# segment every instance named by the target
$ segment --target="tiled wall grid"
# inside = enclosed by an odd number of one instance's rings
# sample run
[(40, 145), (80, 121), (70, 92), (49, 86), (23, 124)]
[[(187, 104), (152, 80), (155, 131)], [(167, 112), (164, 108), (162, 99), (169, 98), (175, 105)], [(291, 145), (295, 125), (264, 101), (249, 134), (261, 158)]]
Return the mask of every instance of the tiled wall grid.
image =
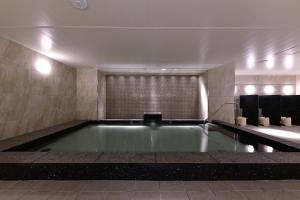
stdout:
[(198, 118), (198, 76), (162, 76), (132, 75), (134, 76), (126, 75), (110, 75), (106, 77), (106, 117), (114, 119), (114, 118), (125, 119), (131, 118), (132, 119), (138, 119), (142, 118), (144, 112), (163, 112), (163, 118), (172, 119), (194, 119)]

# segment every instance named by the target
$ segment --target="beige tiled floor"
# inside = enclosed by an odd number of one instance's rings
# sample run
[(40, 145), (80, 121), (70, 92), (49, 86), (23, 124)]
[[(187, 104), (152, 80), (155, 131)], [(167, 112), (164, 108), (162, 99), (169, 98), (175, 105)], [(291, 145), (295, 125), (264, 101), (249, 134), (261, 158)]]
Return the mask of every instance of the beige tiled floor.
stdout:
[(160, 181), (72, 181), (0, 181), (0, 200), (88, 200), (114, 200), (112, 199), (125, 200), (129, 199), (132, 200), (222, 200), (220, 199), (237, 200), (289, 200), (300, 199), (300, 181), (289, 180), (291, 181)]

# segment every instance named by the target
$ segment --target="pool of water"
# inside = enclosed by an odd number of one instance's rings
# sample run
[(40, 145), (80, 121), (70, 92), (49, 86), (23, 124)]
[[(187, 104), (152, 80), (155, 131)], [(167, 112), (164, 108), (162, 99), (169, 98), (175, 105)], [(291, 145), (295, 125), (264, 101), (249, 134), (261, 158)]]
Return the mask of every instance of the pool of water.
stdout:
[(146, 126), (142, 125), (135, 126), (131, 125), (90, 125), (42, 144), (33, 148), (29, 149), (29, 151), (44, 151), (67, 152), (248, 152), (265, 151), (270, 152), (275, 151), (272, 147), (257, 143), (249, 140), (245, 143), (242, 138), (238, 135), (211, 124), (207, 124), (205, 125), (186, 125), (182, 126), (170, 125), (165, 125), (161, 126), (155, 125)]

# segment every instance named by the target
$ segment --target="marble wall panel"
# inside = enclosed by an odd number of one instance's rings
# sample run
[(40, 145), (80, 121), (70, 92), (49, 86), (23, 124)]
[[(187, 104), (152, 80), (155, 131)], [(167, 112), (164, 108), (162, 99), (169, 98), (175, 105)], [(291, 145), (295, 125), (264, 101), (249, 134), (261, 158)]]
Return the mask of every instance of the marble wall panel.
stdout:
[[(235, 75), (235, 64), (229, 64), (214, 69), (208, 70), (208, 94), (209, 92), (208, 99), (208, 114), (210, 120), (220, 120), (231, 123), (234, 123), (234, 110), (235, 106), (232, 104), (225, 104), (228, 103), (234, 103), (234, 97)], [(217, 111), (220, 107), (221, 109)]]
[(77, 70), (77, 105), (76, 109), (77, 113), (77, 119), (80, 120), (95, 120), (97, 119), (98, 99), (97, 101), (98, 95), (98, 73), (97, 69), (79, 68)]
[[(0, 126), (0, 139), (4, 139), (60, 124), (74, 120), (76, 116), (76, 70), (73, 68), (43, 56), (17, 43), (1, 38), (0, 39)], [(51, 74), (47, 75), (43, 75), (36, 70), (34, 66), (36, 60), (42, 57), (50, 62), (52, 69)]]

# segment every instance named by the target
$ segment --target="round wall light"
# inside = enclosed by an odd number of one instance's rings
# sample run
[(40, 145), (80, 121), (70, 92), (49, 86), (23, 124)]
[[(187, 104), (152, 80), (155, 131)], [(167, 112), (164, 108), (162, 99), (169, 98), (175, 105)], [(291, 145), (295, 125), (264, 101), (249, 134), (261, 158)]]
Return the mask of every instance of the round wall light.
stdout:
[(264, 88), (264, 93), (268, 95), (274, 94), (275, 90), (275, 88), (274, 87), (270, 85), (266, 85)]
[(247, 145), (247, 150), (250, 154), (251, 153), (255, 152), (255, 149), (253, 145)]
[(271, 153), (275, 150), (273, 148), (269, 146), (265, 146), (265, 151), (269, 153)]
[(292, 95), (294, 92), (294, 87), (290, 85), (285, 85), (287, 86), (283, 86), (282, 91), (284, 95)]
[(245, 93), (249, 95), (255, 94), (256, 92), (256, 87), (253, 85), (249, 85), (245, 86)]
[(51, 72), (51, 66), (48, 60), (41, 58), (37, 60), (35, 64), (35, 69), (39, 72), (44, 75), (49, 75)]

